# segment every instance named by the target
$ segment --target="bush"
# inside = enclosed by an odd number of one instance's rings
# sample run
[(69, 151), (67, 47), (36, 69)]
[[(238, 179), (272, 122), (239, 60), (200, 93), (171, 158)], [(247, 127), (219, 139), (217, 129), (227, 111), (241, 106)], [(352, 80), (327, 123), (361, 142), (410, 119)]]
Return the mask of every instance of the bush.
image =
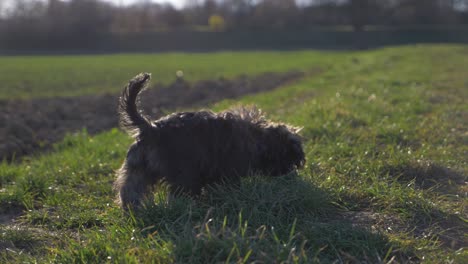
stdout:
[(225, 30), (225, 21), (223, 17), (219, 15), (211, 15), (209, 19), (209, 26), (211, 31), (213, 31), (220, 32)]

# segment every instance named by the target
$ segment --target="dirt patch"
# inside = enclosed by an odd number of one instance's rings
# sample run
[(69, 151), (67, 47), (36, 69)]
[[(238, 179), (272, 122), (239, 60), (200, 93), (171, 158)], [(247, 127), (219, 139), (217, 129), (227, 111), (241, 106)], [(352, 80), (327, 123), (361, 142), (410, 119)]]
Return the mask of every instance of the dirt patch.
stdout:
[(20, 208), (16, 208), (16, 209), (5, 212), (0, 213), (0, 225), (9, 225), (13, 224), (18, 217), (22, 214), (22, 210)]
[(347, 211), (342, 213), (342, 220), (350, 223), (354, 227), (369, 229), (373, 232), (391, 232), (395, 226), (401, 226), (402, 224), (400, 219), (395, 216), (369, 211)]
[[(358, 227), (369, 228), (373, 231), (393, 234), (404, 233), (415, 238), (423, 238), (431, 241), (447, 249), (453, 250), (457, 250), (468, 247), (468, 240), (466, 237), (468, 230), (466, 223), (466, 212), (462, 211), (456, 214), (451, 214), (433, 207), (429, 209), (420, 207), (411, 212), (411, 215), (382, 213), (370, 211), (352, 211), (342, 213), (342, 217), (348, 221), (354, 226)], [(381, 174), (389, 176), (406, 185), (411, 184), (420, 189), (435, 192), (445, 197), (466, 197), (466, 176), (459, 172), (427, 160), (418, 160), (396, 165), (390, 165), (383, 168)]]
[(23, 225), (9, 225), (1, 226), (0, 224), (0, 251), (5, 251), (5, 253), (2, 257), (7, 259), (8, 263), (8, 256), (12, 257), (11, 261), (14, 262), (16, 255), (27, 254), (43, 254), (47, 252), (47, 248), (51, 247), (60, 240), (63, 235), (56, 232), (52, 232), (44, 229), (25, 226)]
[(419, 161), (411, 162), (407, 164), (403, 164), (396, 166), (389, 166), (383, 169), (383, 174), (387, 174), (401, 182), (407, 184), (414, 181), (415, 187), (422, 189), (430, 189), (436, 192), (447, 194), (459, 194), (463, 195), (467, 180), (465, 176), (458, 172), (446, 167), (441, 166), (430, 161), (421, 160)]
[[(50, 98), (26, 100), (0, 100), (0, 160), (16, 160), (20, 157), (34, 153), (38, 151), (47, 149), (54, 143), (61, 140), (66, 133), (77, 131), (85, 128), (91, 135), (118, 126), (117, 115), (116, 113), (118, 94), (106, 94), (102, 95), (83, 96), (68, 98)], [(204, 105), (228, 98), (235, 98), (248, 94), (271, 90), (304, 76), (301, 72), (294, 71), (286, 73), (266, 73), (253, 77), (241, 76), (231, 80), (222, 78), (215, 80), (205, 80), (196, 82), (192, 84), (182, 79), (178, 79), (168, 86), (156, 85), (144, 93), (142, 97), (142, 106), (146, 114), (158, 117), (165, 111), (183, 107), (190, 107)]]
[(468, 247), (468, 239), (465, 237), (468, 232), (468, 228), (465, 221), (461, 219), (460, 215), (453, 215), (447, 214), (440, 212), (436, 212), (436, 217), (434, 217), (434, 223), (427, 224), (421, 223), (423, 224), (418, 223), (417, 218), (414, 222), (416, 228), (414, 231), (415, 234), (419, 236), (431, 237), (435, 239), (444, 247), (456, 250)]
[(456, 250), (468, 247), (468, 241), (465, 236), (468, 230), (465, 223), (461, 220), (459, 216), (447, 214), (440, 211), (432, 212), (432, 219), (428, 222), (421, 219), (428, 217), (420, 217), (416, 216), (412, 219), (402, 220), (397, 214), (393, 215), (368, 211), (348, 211), (341, 214), (340, 220), (348, 222), (354, 227), (367, 229), (375, 233), (383, 233), (394, 234), (403, 233), (414, 236), (416, 238), (424, 238), (436, 241), (441, 246), (447, 249)]

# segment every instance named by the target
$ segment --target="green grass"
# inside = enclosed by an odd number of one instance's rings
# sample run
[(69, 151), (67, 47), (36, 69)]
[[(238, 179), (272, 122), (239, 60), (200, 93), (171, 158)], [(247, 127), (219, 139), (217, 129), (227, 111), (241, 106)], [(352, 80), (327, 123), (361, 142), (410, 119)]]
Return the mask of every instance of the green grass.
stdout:
[(329, 53), (327, 57), (319, 52), (307, 51), (297, 52), (244, 52), (240, 53), (228, 52), (212, 53), (208, 56), (203, 53), (134, 54), (78, 56), (46, 56), (24, 57), (0, 57), (0, 99), (64, 96), (72, 96), (101, 93), (118, 93), (124, 84), (132, 77), (141, 72), (152, 72), (154, 82), (168, 83), (175, 80), (177, 71), (182, 70), (184, 74), (184, 78), (190, 81), (223, 77), (231, 78), (243, 74), (253, 75), (266, 72), (278, 72), (290, 70), (301, 70), (306, 72), (323, 66), (338, 55)]
[[(219, 70), (219, 58), (228, 54), (167, 55), (185, 60), (185, 56), (198, 56), (207, 62), (200, 70), (200, 78), (211, 77), (210, 67), (220, 75), (261, 72), (265, 69), (279, 71), (295, 68), (306, 71), (315, 64), (324, 66), (322, 74), (307, 77), (286, 87), (267, 93), (245, 97), (239, 101), (224, 101), (214, 105), (214, 109), (222, 109), (236, 103), (255, 103), (267, 112), (270, 118), (302, 126), (307, 156), (307, 166), (297, 174), (270, 179), (261, 176), (243, 179), (242, 188), (216, 187), (198, 201), (179, 199), (166, 204), (166, 192), (163, 187), (145, 210), (136, 214), (124, 215), (113, 202), (112, 184), (114, 170), (118, 168), (131, 141), (128, 137), (116, 129), (91, 137), (84, 132), (69, 136), (50, 153), (15, 164), (0, 164), (0, 215), (21, 213), (14, 224), (0, 225), (0, 262), (117, 263), (249, 263), (253, 261), (268, 263), (314, 263), (348, 262), (387, 263), (391, 262), (464, 263), (468, 260), (466, 195), (468, 110), (468, 46), (407, 46), (363, 52), (335, 53), (302, 52), (298, 53), (234, 53), (228, 56), (260, 61), (283, 57), (282, 66), (267, 65), (261, 70), (234, 63)], [(311, 56), (310, 66), (306, 61), (305, 55)]]

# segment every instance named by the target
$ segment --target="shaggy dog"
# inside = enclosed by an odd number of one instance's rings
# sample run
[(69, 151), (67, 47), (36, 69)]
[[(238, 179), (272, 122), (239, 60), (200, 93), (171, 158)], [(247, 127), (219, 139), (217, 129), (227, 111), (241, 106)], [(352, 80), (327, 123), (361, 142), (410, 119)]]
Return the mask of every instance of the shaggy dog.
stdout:
[(274, 176), (283, 175), (302, 167), (305, 161), (301, 138), (297, 133), (298, 129), (288, 125), (270, 122), (263, 117), (261, 111), (253, 107), (248, 108), (242, 107), (218, 113), (207, 111), (174, 113), (152, 122), (137, 111), (137, 96), (145, 87), (151, 75), (143, 72), (130, 81), (124, 90), (119, 100), (120, 126), (134, 137), (135, 141), (130, 147), (122, 167), (118, 170), (114, 188), (118, 193), (117, 202), (125, 209), (139, 205), (145, 199), (152, 197), (153, 188), (159, 183), (164, 182), (169, 185), (171, 194), (178, 195), (198, 196), (204, 187), (211, 184), (219, 184), (227, 181), (240, 185), (240, 177), (255, 173)]

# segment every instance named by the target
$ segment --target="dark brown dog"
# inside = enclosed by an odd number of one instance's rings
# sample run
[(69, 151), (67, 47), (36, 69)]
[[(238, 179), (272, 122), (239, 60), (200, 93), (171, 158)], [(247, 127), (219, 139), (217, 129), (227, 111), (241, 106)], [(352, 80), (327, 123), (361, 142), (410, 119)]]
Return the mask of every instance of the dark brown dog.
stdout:
[(255, 173), (274, 176), (283, 175), (302, 167), (305, 161), (301, 140), (296, 128), (288, 125), (270, 122), (263, 117), (259, 109), (241, 107), (218, 113), (208, 111), (175, 113), (152, 122), (138, 112), (136, 103), (138, 94), (142, 91), (150, 78), (150, 74), (144, 73), (133, 78), (124, 90), (119, 102), (120, 126), (136, 139), (130, 148), (122, 167), (118, 170), (114, 188), (118, 193), (117, 201), (124, 208), (138, 206), (144, 198), (151, 197), (154, 186), (164, 181), (169, 185), (172, 194), (185, 194), (191, 196), (198, 196), (204, 186), (230, 181), (240, 185), (240, 177)]

